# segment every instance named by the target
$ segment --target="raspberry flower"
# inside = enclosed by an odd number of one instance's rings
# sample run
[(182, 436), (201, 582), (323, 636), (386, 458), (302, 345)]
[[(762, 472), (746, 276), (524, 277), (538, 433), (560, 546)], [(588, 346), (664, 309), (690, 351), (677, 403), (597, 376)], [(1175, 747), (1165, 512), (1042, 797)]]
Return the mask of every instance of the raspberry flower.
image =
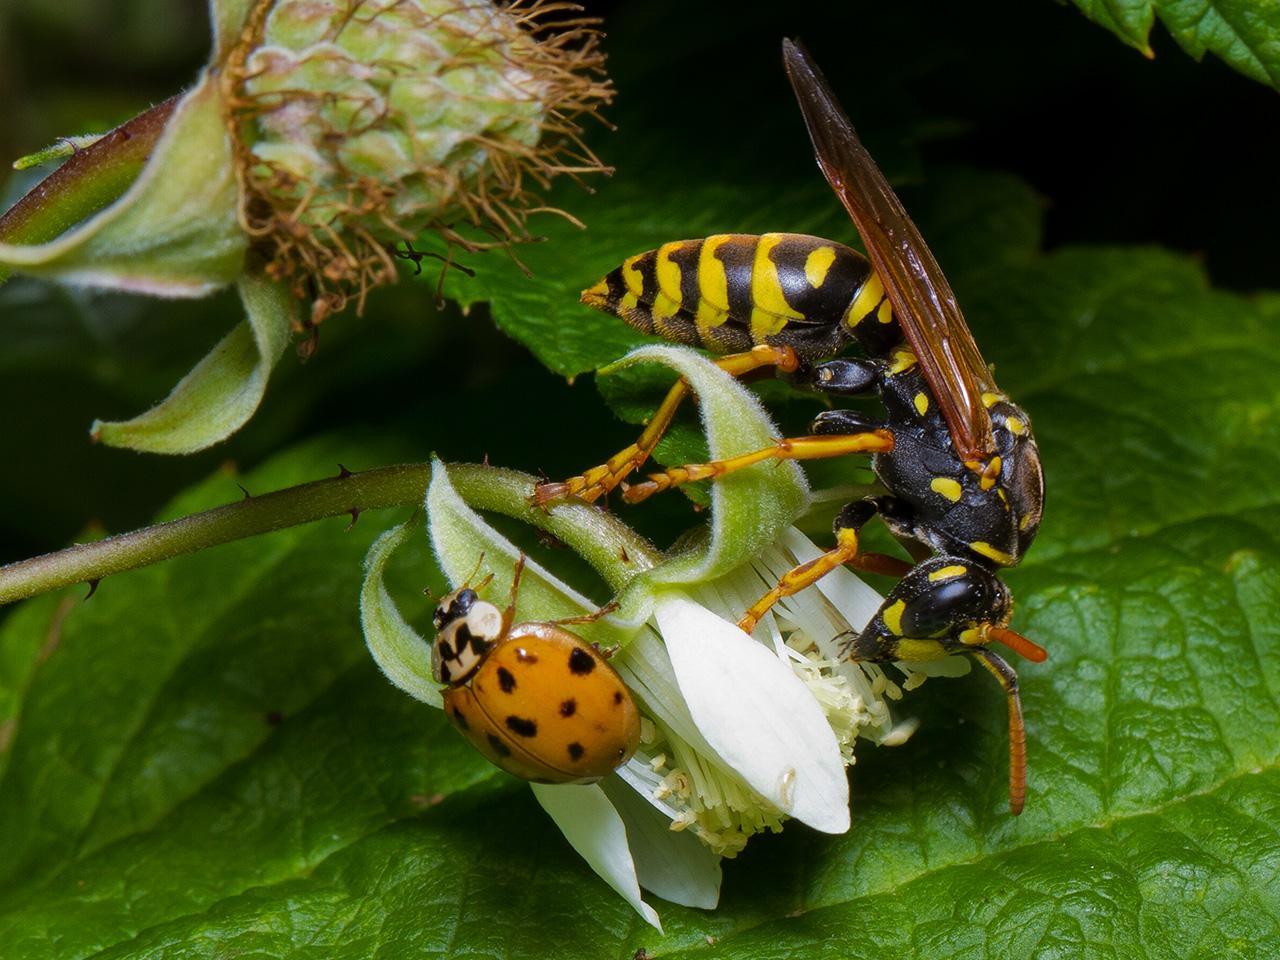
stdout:
[[(904, 742), (914, 725), (894, 722), (888, 702), (903, 690), (881, 667), (838, 661), (833, 637), (866, 624), (882, 598), (844, 569), (777, 606), (748, 637), (733, 621), (782, 571), (820, 551), (791, 525), (810, 500), (801, 472), (763, 464), (715, 484), (709, 525), (666, 556), (616, 518), (584, 503), (557, 504), (544, 511), (528, 506), (536, 478), (487, 466), (447, 466), (436, 460), (426, 500), (426, 524), (440, 568), (455, 587), (482, 567), (499, 599), (505, 596), (520, 550), (477, 511), (495, 511), (544, 527), (591, 563), (618, 598), (616, 614), (572, 629), (602, 649), (617, 649), (610, 661), (633, 694), (642, 715), (640, 747), (632, 758), (596, 785), (532, 785), (536, 796), (572, 845), (605, 881), (656, 927), (660, 919), (641, 891), (687, 906), (713, 908), (718, 900), (722, 858), (735, 856), (755, 833), (780, 830), (790, 818), (823, 832), (842, 833), (851, 825), (846, 767), (854, 762), (857, 738), (888, 744)], [(441, 690), (432, 678), (428, 641), (406, 624), (384, 586), (383, 573), (395, 549), (413, 536), (421, 521), (415, 520), (385, 533), (370, 551), (361, 603), (366, 640), (376, 661), (397, 687), (438, 708)], [(745, 389), (692, 351), (660, 346), (637, 351), (625, 363), (660, 362), (686, 376), (698, 394), (713, 456), (752, 448), (774, 431), (763, 409)], [(599, 606), (530, 560), (518, 598), (517, 620), (550, 620), (583, 615)], [(916, 686), (924, 677), (908, 672), (903, 686)]]

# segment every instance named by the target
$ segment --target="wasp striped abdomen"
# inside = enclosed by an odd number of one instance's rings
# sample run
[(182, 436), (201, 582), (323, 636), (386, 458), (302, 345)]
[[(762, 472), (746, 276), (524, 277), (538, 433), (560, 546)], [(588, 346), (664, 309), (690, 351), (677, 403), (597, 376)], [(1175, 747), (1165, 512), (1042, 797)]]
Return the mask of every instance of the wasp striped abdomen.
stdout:
[(582, 294), (583, 302), (619, 317), (637, 330), (721, 353), (745, 351), (758, 344), (788, 345), (804, 360), (830, 356), (858, 335), (857, 326), (865, 320), (887, 324), (893, 320), (882, 286), (864, 257), (847, 246), (804, 234), (772, 233), (761, 235), (727, 234), (670, 243), (632, 257)]

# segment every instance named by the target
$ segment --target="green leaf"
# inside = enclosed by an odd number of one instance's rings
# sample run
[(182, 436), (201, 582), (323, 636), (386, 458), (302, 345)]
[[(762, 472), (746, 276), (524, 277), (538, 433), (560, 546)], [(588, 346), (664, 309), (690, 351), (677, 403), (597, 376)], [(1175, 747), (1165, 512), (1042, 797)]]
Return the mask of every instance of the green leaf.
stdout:
[[(8, 957), (205, 957), (216, 952), (284, 956), (306, 947), (333, 957), (485, 951), (501, 957), (628, 955), (639, 948), (674, 957), (1079, 955), (1268, 957), (1280, 949), (1280, 847), (1274, 829), (1280, 785), (1280, 507), (1280, 400), (1274, 295), (1255, 302), (1212, 290), (1191, 262), (1153, 249), (1074, 249), (964, 270), (953, 280), (989, 359), (1035, 420), (1050, 482), (1045, 527), (1025, 564), (1007, 575), (1019, 603), (1014, 625), (1051, 649), (1048, 663), (1022, 667), (1032, 792), (1022, 818), (1006, 816), (1004, 702), (986, 676), (931, 680), (902, 703), (922, 713), (923, 727), (904, 748), (863, 751), (853, 772), (854, 828), (842, 839), (820, 838), (794, 826), (726, 865), (726, 891), (715, 913), (660, 905), (666, 936), (653, 934), (586, 868), (519, 786), (492, 772), (437, 715), (389, 686), (365, 653), (355, 611), (363, 554), (378, 527), (367, 517), (348, 535), (342, 521), (281, 533), (106, 581), (90, 603), (55, 596), (17, 609), (0, 632), (0, 874), (0, 931)], [(245, 482), (261, 490), (324, 474), (353, 447), (340, 444), (288, 456)], [(188, 511), (238, 495), (225, 476), (199, 488), (169, 511)], [(413, 573), (389, 567), (402, 603), (428, 578), (422, 553)]]
[(1270, 86), (1280, 89), (1280, 5), (1271, 0), (1071, 0), (1085, 15), (1114, 33), (1126, 43), (1150, 57), (1154, 56), (1148, 41), (1154, 20), (1158, 17), (1184, 51), (1198, 61), (1208, 52), (1214, 53), (1239, 72)]
[(245, 273), (239, 279), (238, 288), (247, 318), (215, 346), (174, 388), (167, 398), (145, 413), (125, 422), (94, 421), (90, 436), (106, 445), (151, 453), (184, 454), (199, 451), (227, 439), (251, 418), (264, 397), (271, 370), (289, 342), (299, 304), (284, 285)]

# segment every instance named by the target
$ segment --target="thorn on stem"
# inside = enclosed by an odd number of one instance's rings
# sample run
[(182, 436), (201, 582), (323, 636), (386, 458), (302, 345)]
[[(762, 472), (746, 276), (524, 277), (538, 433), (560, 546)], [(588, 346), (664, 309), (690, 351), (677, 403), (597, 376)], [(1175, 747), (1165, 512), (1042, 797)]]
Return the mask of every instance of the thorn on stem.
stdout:
[(82, 601), (88, 601), (96, 592), (101, 581), (101, 578), (96, 578), (88, 581), (88, 590)]
[(246, 500), (252, 499), (252, 495), (247, 489), (244, 485), (237, 482), (237, 486), (243, 494), (243, 498)]
[(361, 511), (359, 507), (352, 507), (347, 512), (351, 515), (351, 520), (346, 528), (346, 532), (350, 532), (356, 524), (360, 515)]
[(341, 463), (338, 463), (339, 470), (338, 479), (344, 479), (351, 476), (352, 472)]

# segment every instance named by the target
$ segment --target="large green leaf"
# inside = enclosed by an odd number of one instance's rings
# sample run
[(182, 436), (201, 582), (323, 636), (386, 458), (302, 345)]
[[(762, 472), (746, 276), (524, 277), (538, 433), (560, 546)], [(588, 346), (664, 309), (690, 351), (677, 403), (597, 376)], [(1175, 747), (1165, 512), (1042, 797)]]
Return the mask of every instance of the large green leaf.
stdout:
[[(728, 865), (721, 909), (711, 914), (664, 905), (665, 938), (650, 931), (575, 858), (522, 788), (486, 767), (437, 716), (387, 685), (364, 652), (356, 616), (361, 556), (378, 527), (366, 518), (348, 535), (339, 521), (229, 547), (107, 581), (90, 603), (56, 596), (18, 609), (0, 635), (5, 752), (0, 794), (0, 941), (12, 958), (282, 956), (306, 949), (327, 956), (623, 956), (642, 946), (666, 956), (1259, 956), (1280, 951), (1280, 737), (1280, 508), (1280, 395), (1274, 297), (1255, 303), (1211, 290), (1192, 263), (1154, 249), (1073, 250), (966, 271), (956, 283), (1002, 382), (1035, 416), (1050, 485), (1045, 529), (1027, 562), (1008, 576), (1020, 602), (1016, 625), (1051, 649), (1049, 662), (1022, 670), (1032, 769), (1028, 811), (1018, 820), (1005, 814), (1004, 708), (986, 677), (930, 681), (907, 702), (923, 713), (924, 728), (905, 748), (867, 752), (854, 771), (854, 828), (845, 838), (820, 838), (795, 826)], [(316, 475), (357, 447), (335, 444), (290, 454), (246, 481), (257, 490)], [(231, 481), (219, 476), (179, 501), (175, 513), (227, 499)], [(434, 577), (421, 568), (400, 571), (401, 598)]]
[[(907, 200), (952, 278), (988, 360), (1035, 420), (1050, 483), (1045, 528), (1025, 564), (1007, 576), (1019, 602), (1015, 625), (1051, 649), (1050, 661), (1021, 669), (1032, 773), (1027, 813), (1006, 815), (1004, 703), (987, 676), (932, 680), (903, 703), (924, 725), (904, 748), (863, 750), (853, 774), (853, 831), (823, 838), (794, 825), (726, 864), (722, 906), (713, 914), (658, 903), (667, 934), (659, 937), (580, 862), (521, 785), (493, 771), (430, 709), (397, 692), (371, 663), (358, 631), (360, 561), (374, 536), (399, 517), (365, 515), (350, 534), (339, 519), (108, 580), (88, 604), (77, 591), (23, 605), (0, 626), (0, 956), (17, 958), (392, 957), (629, 957), (636, 951), (693, 958), (941, 956), (1266, 957), (1280, 954), (1280, 706), (1280, 389), (1277, 385), (1279, 298), (1249, 300), (1210, 289), (1193, 261), (1152, 249), (1072, 249), (1041, 255), (1038, 204), (1024, 185), (1003, 176), (933, 172)], [(805, 183), (718, 177), (705, 158), (730, 141), (723, 128), (667, 163), (666, 115), (653, 111), (610, 157), (621, 173), (596, 196), (556, 196), (591, 225), (522, 252), (538, 273), (530, 284), (491, 256), (468, 296), (493, 299), (493, 317), (562, 375), (589, 371), (638, 341), (620, 323), (576, 305), (576, 293), (627, 254), (670, 239), (722, 230), (806, 229), (846, 239), (852, 233), (804, 155)], [(398, 407), (443, 383), (408, 455), (491, 456), (494, 463), (536, 469), (535, 455), (586, 464), (612, 451), (584, 422), (598, 399), (496, 357), (492, 341), (452, 341), (449, 364), (345, 392), (326, 412), (339, 421), (356, 399)], [(241, 480), (253, 492), (405, 456), (347, 438), (290, 452)], [(423, 626), (422, 586), (441, 587), (424, 551), (393, 566), (388, 583), (408, 617)], [(230, 476), (219, 475), (179, 499), (167, 516), (239, 497)], [(657, 503), (619, 512), (640, 523), (662, 508)], [(669, 46), (637, 44), (662, 69)], [(667, 39), (692, 46), (707, 35), (692, 29)], [(795, 401), (796, 423), (813, 408)]]
[(1240, 72), (1270, 86), (1280, 88), (1280, 5), (1273, 0), (1071, 0), (1086, 16), (1110, 30), (1126, 43), (1150, 56), (1149, 36), (1156, 17), (1162, 22), (1182, 49), (1198, 61), (1207, 52), (1214, 53)]

